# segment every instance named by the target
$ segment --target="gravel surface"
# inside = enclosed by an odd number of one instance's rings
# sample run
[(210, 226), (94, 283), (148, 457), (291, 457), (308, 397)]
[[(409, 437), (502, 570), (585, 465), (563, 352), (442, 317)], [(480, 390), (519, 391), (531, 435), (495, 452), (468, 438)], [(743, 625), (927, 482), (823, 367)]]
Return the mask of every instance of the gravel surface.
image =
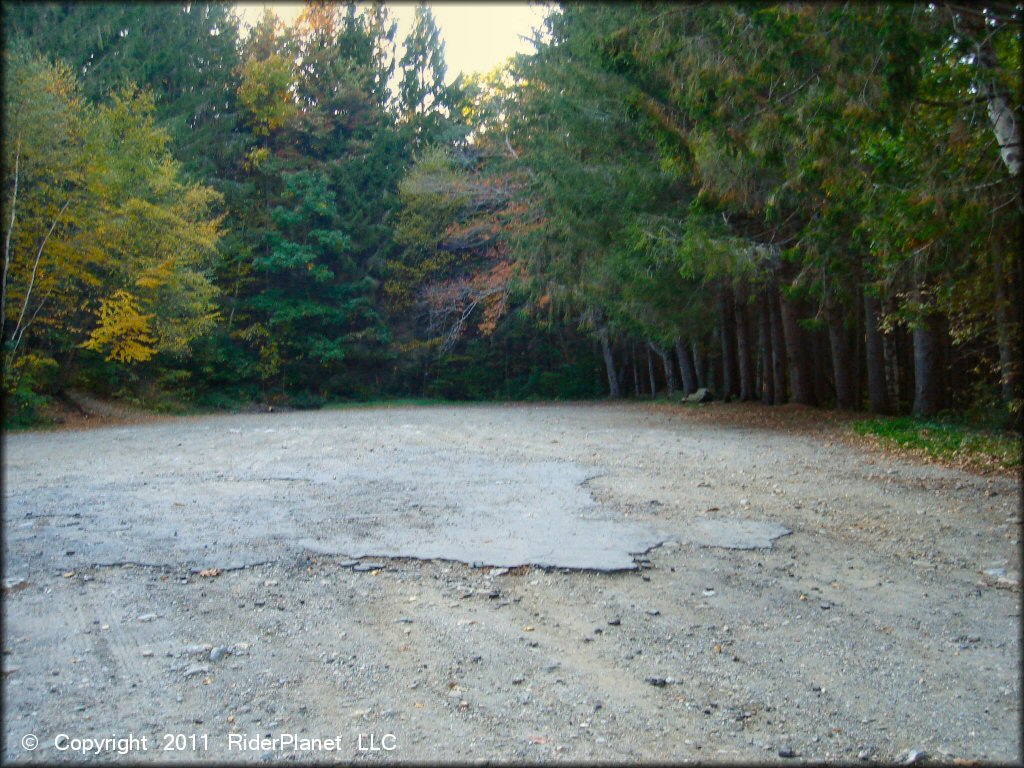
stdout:
[[(898, 460), (849, 444), (840, 425), (824, 422), (798, 431), (714, 421), (715, 409), (596, 404), (357, 409), (174, 419), (81, 431), (5, 435), (4, 532), (4, 761), (219, 760), (628, 761), (1020, 761), (1020, 482)], [(594, 550), (600, 561), (583, 570), (560, 566)], [(133, 747), (124, 759), (110, 750)]]

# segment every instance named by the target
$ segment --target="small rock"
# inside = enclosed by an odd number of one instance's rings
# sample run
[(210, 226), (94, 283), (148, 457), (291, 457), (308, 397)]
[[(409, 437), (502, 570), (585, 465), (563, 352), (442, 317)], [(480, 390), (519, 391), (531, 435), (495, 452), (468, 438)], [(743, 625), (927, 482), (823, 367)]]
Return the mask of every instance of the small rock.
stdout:
[(861, 760), (866, 760), (870, 759), (876, 748), (872, 746), (863, 749), (859, 751), (857, 757)]
[(30, 583), (24, 578), (14, 577), (4, 579), (3, 584), (3, 591), (12, 593), (17, 592), (28, 587)]
[(710, 391), (706, 388), (698, 388), (695, 392), (685, 397), (683, 402), (700, 403), (704, 403), (711, 402), (714, 398)]
[(745, 498), (740, 498), (739, 503), (743, 506), (748, 506), (750, 502), (749, 503), (749, 499)]
[(609, 626), (617, 626), (621, 625), (621, 621), (619, 618), (616, 618), (612, 619), (607, 622)]
[(183, 675), (186, 677), (191, 677), (202, 674), (207, 674), (210, 670), (208, 665), (195, 664), (188, 667), (184, 670)]
[(414, 621), (412, 618), (403, 616), (396, 619), (395, 623), (399, 623), (410, 624)]
[(157, 614), (153, 613), (146, 613), (138, 617), (138, 622), (148, 622), (152, 621), (157, 618)]
[(652, 616), (659, 616), (661, 612), (657, 609), (651, 609), (645, 611), (646, 614)]
[(904, 762), (905, 765), (911, 765), (922, 761), (927, 757), (927, 753), (922, 750), (911, 750)]
[(784, 747), (778, 750), (778, 756), (782, 758), (792, 758), (796, 756), (794, 750), (788, 747)]
[(141, 655), (144, 657), (149, 658), (154, 656), (154, 652), (152, 650), (146, 649), (141, 652)]
[(523, 683), (525, 679), (522, 677), (516, 677), (511, 680), (513, 685), (519, 685)]
[(218, 646), (211, 649), (209, 657), (212, 662), (217, 662), (224, 658), (228, 654), (227, 650), (223, 648)]
[(338, 563), (338, 567), (343, 568), (353, 568), (359, 564), (359, 560), (346, 560)]
[(361, 562), (353, 567), (353, 571), (360, 572), (366, 572), (376, 570), (382, 570), (387, 566), (383, 563), (367, 562)]
[(994, 568), (985, 569), (983, 574), (990, 576), (994, 578), (998, 578), (1006, 576), (1006, 568), (998, 567)]
[(666, 678), (658, 677), (648, 677), (644, 680), (649, 684), (656, 687), (663, 687), (667, 685), (667, 681)]
[(490, 577), (497, 577), (505, 575), (509, 572), (509, 568), (499, 567), (500, 568), (495, 568), (490, 571)]
[(273, 579), (269, 579), (264, 581), (264, 586), (270, 587), (277, 586), (279, 582)]

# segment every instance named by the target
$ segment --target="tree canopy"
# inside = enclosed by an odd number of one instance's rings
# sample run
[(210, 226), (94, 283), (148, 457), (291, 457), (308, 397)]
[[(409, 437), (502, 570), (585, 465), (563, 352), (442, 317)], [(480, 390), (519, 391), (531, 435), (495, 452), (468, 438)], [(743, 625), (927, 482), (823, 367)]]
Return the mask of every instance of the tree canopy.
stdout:
[(1021, 82), (1021, 6), (1002, 2), (973, 7), (954, 4), (568, 4), (552, 7), (531, 51), (488, 73), (449, 77), (442, 33), (428, 6), (420, 5), (403, 40), (386, 5), (308, 3), (291, 26), (267, 12), (246, 34), (229, 5), (28, 3), (4, 6), (4, 386), (10, 413), (30, 414), (46, 397), (71, 384), (109, 393), (157, 392), (206, 405), (266, 399), (303, 405), (388, 394), (475, 397), (650, 396), (709, 387), (718, 397), (928, 415), (955, 408), (1021, 419)]

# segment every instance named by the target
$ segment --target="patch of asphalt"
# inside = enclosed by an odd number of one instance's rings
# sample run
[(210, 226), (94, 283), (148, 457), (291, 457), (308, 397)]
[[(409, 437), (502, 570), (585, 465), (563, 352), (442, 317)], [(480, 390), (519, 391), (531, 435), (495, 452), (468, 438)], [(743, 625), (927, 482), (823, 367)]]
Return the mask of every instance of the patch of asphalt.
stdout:
[[(631, 406), (564, 405), (213, 417), (55, 436), (8, 436), (5, 489), (5, 528), (4, 761), (104, 760), (56, 750), (53, 735), (207, 733), (211, 749), (174, 756), (235, 762), (290, 756), (306, 760), (363, 759), (359, 736), (394, 734), (399, 749), (370, 758), (475, 762), (718, 760), (754, 763), (775, 760), (902, 762), (923, 752), (940, 761), (1008, 762), (1020, 759), (1018, 484), (881, 458), (830, 442), (829, 435), (797, 436), (756, 429), (725, 429)], [(456, 534), (468, 509), (513, 532), (526, 525), (533, 502), (510, 487), (538, 466), (536, 495), (554, 484), (550, 508), (569, 504), (582, 524), (613, 521), (666, 539), (630, 560), (639, 568), (624, 572), (467, 566), (448, 561), (318, 555), (304, 540), (373, 544), (375, 531), (395, 525), (406, 531), (403, 546)], [(342, 737), (340, 752), (230, 751), (228, 738), (289, 734)], [(110, 553), (147, 552), (91, 569), (75, 547), (106, 538)], [(508, 529), (487, 501), (521, 516)], [(19, 744), (28, 732), (42, 737), (39, 749), (29, 754)], [(180, 533), (144, 541), (168, 525)], [(163, 751), (136, 760), (168, 760)]]

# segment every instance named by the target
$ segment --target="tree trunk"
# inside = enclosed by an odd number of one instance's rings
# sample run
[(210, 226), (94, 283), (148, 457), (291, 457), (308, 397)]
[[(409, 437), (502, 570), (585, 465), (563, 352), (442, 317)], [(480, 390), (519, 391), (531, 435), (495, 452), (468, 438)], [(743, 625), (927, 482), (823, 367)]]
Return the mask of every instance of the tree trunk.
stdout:
[(766, 294), (771, 330), (773, 399), (774, 405), (783, 405), (786, 401), (786, 367), (787, 355), (780, 306), (780, 297), (777, 284), (773, 277)]
[(618, 378), (616, 374), (613, 354), (609, 338), (609, 333), (606, 326), (601, 326), (599, 332), (603, 355), (608, 379), (609, 389), (609, 397), (612, 399), (619, 399), (621, 395)]
[(747, 292), (745, 285), (741, 285), (736, 291), (735, 306), (735, 320), (740, 386), (739, 396), (742, 401), (749, 401), (756, 398), (754, 383), (754, 371), (752, 359), (751, 344), (746, 305)]
[(758, 322), (760, 357), (762, 377), (761, 399), (764, 404), (769, 405), (775, 403), (773, 367), (773, 355), (770, 312), (768, 301), (767, 291), (763, 291), (759, 297), (758, 306)]
[(633, 363), (633, 396), (640, 397), (640, 370), (637, 366), (637, 345), (633, 344), (630, 348), (630, 358)]
[(723, 382), (722, 393), (723, 399), (727, 401), (739, 395), (736, 359), (736, 330), (732, 292), (727, 285), (722, 285), (719, 292), (720, 332)]
[(828, 317), (828, 331), (831, 350), (837, 408), (850, 411), (853, 407), (852, 385), (850, 371), (850, 358), (843, 320), (842, 307), (831, 298), (827, 311)]
[(868, 291), (864, 291), (863, 296), (865, 323), (865, 341), (869, 407), (871, 412), (877, 414), (885, 414), (890, 412), (889, 393), (886, 380), (885, 359), (882, 336), (879, 326), (879, 300)]
[(683, 381), (683, 394), (688, 395), (696, 391), (697, 387), (697, 378), (695, 368), (688, 351), (680, 341), (676, 339), (675, 346), (675, 350), (678, 360), (679, 366)]
[(648, 345), (646, 350), (647, 356), (648, 371), (650, 383), (650, 396), (652, 399), (656, 397), (657, 388), (656, 387), (656, 381), (654, 364), (652, 351)]
[(827, 381), (827, 367), (829, 355), (827, 350), (828, 344), (825, 331), (817, 328), (810, 332), (812, 347), (814, 394), (817, 404), (823, 405), (829, 401), (829, 393)]
[(789, 367), (789, 378), (792, 391), (792, 400), (797, 403), (808, 405), (816, 405), (813, 377), (813, 364), (810, 353), (811, 345), (807, 332), (799, 325), (797, 309), (792, 300), (780, 295), (780, 310)]
[(1014, 320), (1011, 303), (1006, 286), (1005, 279), (998, 255), (993, 258), (993, 273), (995, 288), (997, 334), (1000, 364), (1000, 377), (1002, 397), (1006, 404), (1011, 404), (1018, 392), (1018, 378), (1021, 370), (1020, 351), (1020, 327)]
[[(926, 310), (912, 330), (914, 371), (914, 390), (913, 415), (920, 417), (927, 417), (936, 415), (942, 407), (942, 382), (939, 368), (940, 356), (940, 337), (936, 313)], [(919, 306), (922, 302), (922, 293), (920, 283), (915, 283), (914, 300)]]
[(671, 354), (664, 348), (649, 341), (651, 346), (661, 359), (665, 376), (667, 391), (669, 398), (673, 397), (678, 386), (678, 383), (672, 363)]
[(1018, 176), (1024, 163), (1024, 150), (1022, 146), (1021, 131), (1008, 95), (998, 81), (999, 66), (992, 42), (992, 31), (987, 26), (980, 7), (965, 15), (965, 20), (975, 43), (976, 53), (975, 62), (978, 70), (977, 87), (986, 100), (989, 120), (1004, 164), (1012, 177)]
[(700, 341), (694, 340), (691, 344), (693, 354), (694, 366), (694, 371), (698, 388), (703, 388), (708, 387), (708, 379), (706, 373), (706, 367), (704, 357), (702, 353)]

